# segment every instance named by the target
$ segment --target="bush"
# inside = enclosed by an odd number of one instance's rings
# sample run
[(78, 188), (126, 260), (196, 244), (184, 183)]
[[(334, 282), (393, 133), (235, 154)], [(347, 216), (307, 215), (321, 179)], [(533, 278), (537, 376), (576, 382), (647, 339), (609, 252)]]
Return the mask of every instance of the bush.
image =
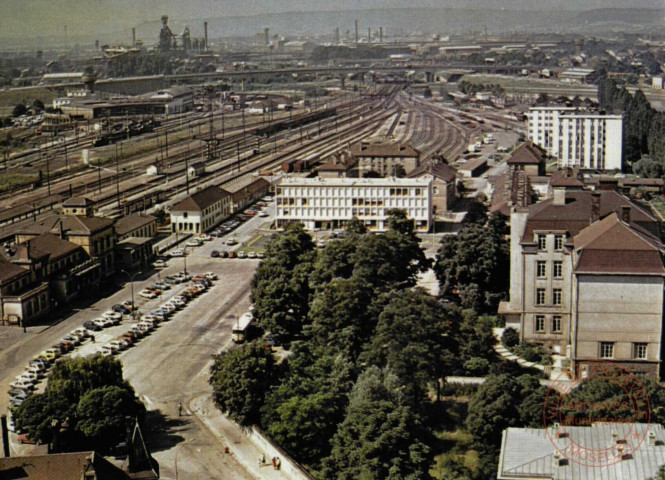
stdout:
[(505, 329), (501, 338), (501, 343), (507, 348), (511, 348), (516, 346), (520, 343), (520, 339), (519, 334), (514, 328), (510, 327)]
[(477, 357), (472, 357), (464, 363), (463, 367), (466, 373), (471, 376), (482, 376), (488, 373), (490, 365), (489, 361), (483, 358)]
[(525, 342), (522, 342), (520, 345), (516, 346), (511, 349), (514, 354), (530, 362), (538, 363), (544, 365), (551, 365), (552, 362), (550, 354), (546, 349), (541, 346)]

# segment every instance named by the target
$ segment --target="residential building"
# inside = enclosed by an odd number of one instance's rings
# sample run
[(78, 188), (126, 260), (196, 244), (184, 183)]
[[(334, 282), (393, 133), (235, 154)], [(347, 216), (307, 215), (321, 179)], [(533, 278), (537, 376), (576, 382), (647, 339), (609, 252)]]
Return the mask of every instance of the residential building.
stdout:
[(137, 237), (133, 236), (119, 241), (116, 246), (116, 262), (119, 269), (130, 270), (138, 270), (147, 267), (152, 261), (154, 257), (152, 241), (153, 237)]
[(176, 233), (202, 233), (217, 225), (223, 219), (229, 216), (231, 211), (231, 195), (225, 191), (216, 186), (210, 186), (187, 197), (172, 207), (170, 212), (172, 232)]
[(511, 170), (524, 171), (527, 176), (541, 176), (545, 174), (545, 150), (529, 141), (527, 141), (515, 149), (506, 162)]
[(151, 215), (143, 213), (136, 213), (124, 217), (116, 221), (115, 226), (115, 230), (118, 243), (130, 237), (155, 237), (157, 226), (157, 219)]
[(615, 191), (568, 191), (559, 187), (554, 189), (553, 197), (526, 209), (514, 209), (511, 215), (511, 250), (510, 301), (500, 303), (499, 314), (504, 316), (507, 325), (519, 329), (522, 340), (540, 344), (570, 358), (577, 371), (584, 372), (588, 361), (611, 359), (635, 372), (657, 376), (659, 372), (663, 318), (663, 289), (665, 285), (665, 270), (661, 256), (665, 249), (660, 240), (659, 224), (653, 216)]
[(49, 313), (51, 306), (48, 283), (36, 281), (32, 271), (24, 267), (11, 263), (1, 251), (0, 253), (0, 324), (19, 325), (26, 326)]
[(429, 231), (431, 219), (431, 192), (432, 180), (425, 178), (298, 178), (284, 178), (276, 188), (277, 223), (278, 229), (290, 223), (301, 223), (309, 230), (342, 228), (344, 224), (355, 217), (362, 221), (370, 231), (387, 231), (387, 212), (392, 209), (402, 209), (413, 222), (416, 231)]
[[(497, 480), (515, 480), (538, 479), (560, 480), (615, 479), (646, 480), (659, 478), (660, 468), (665, 465), (665, 430), (662, 425), (653, 423), (610, 423), (605, 422), (584, 426), (565, 426), (565, 434), (555, 428), (509, 428), (503, 431)], [(635, 436), (642, 441), (637, 448), (632, 448), (628, 452), (625, 438)], [(596, 460), (586, 460), (579, 455), (596, 455)]]
[(318, 168), (318, 176), (322, 178), (336, 178), (357, 176), (357, 172), (354, 172), (357, 162), (348, 151), (343, 151), (337, 153), (327, 162)]
[(559, 167), (575, 167), (605, 171), (610, 170), (621, 170), (623, 149), (623, 116), (602, 114), (598, 112), (585, 111), (570, 107), (534, 107), (529, 110), (528, 135), (529, 140), (546, 150), (549, 155), (557, 158)]
[(113, 220), (92, 215), (92, 202), (85, 198), (73, 197), (63, 203), (63, 214), (33, 223), (20, 230), (16, 235), (16, 243), (20, 244), (46, 233), (52, 233), (60, 238), (81, 246), (92, 260), (100, 262), (100, 274), (104, 277), (112, 276), (115, 272), (114, 251), (116, 240)]
[(403, 169), (405, 174), (409, 174), (413, 170), (419, 165), (420, 157), (420, 152), (411, 146), (406, 144), (371, 144), (362, 143), (351, 146), (350, 152), (352, 156), (358, 163), (359, 176), (363, 176), (369, 172), (374, 172), (382, 176), (394, 176), (398, 173), (395, 169), (399, 166)]
[(267, 195), (270, 191), (271, 183), (264, 178), (256, 178), (250, 177), (226, 186), (225, 189), (231, 196), (231, 213), (235, 213), (241, 211), (246, 206)]
[(449, 212), (456, 201), (456, 184), (457, 172), (455, 168), (443, 162), (432, 160), (422, 164), (411, 172), (407, 178), (414, 178), (425, 179), (431, 181), (431, 194), (432, 214), (435, 215)]

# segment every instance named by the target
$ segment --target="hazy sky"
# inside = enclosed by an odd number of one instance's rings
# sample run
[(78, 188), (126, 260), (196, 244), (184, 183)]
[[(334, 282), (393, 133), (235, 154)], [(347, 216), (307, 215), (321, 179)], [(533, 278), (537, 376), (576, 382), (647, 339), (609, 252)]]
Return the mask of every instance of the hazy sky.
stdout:
[(174, 18), (185, 19), (237, 16), (296, 11), (367, 9), (383, 7), (429, 7), (440, 8), (451, 7), (466, 8), (488, 6), (527, 10), (561, 9), (584, 10), (607, 7), (645, 7), (664, 8), (665, 0), (337, 0), (333, 1), (327, 0), (0, 0), (0, 36), (38, 36), (42, 34), (50, 35), (62, 32), (65, 24), (72, 35), (96, 32), (105, 32), (124, 29), (155, 21), (164, 13)]

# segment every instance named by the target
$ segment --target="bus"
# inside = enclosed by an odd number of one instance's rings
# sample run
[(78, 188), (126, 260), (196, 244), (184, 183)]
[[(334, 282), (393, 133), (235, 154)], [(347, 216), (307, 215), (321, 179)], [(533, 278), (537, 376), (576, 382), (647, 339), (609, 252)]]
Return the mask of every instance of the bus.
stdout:
[(243, 343), (246, 339), (247, 331), (253, 322), (253, 316), (251, 313), (247, 312), (237, 319), (235, 324), (232, 330), (232, 340), (236, 343)]

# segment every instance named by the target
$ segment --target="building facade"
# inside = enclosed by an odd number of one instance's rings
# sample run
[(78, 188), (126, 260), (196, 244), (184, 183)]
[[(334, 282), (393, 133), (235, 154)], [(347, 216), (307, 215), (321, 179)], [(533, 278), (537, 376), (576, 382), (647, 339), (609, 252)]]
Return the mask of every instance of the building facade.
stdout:
[(549, 155), (556, 157), (560, 168), (571, 167), (578, 167), (583, 169), (604, 170), (621, 170), (623, 150), (623, 116), (601, 114), (597, 112), (582, 111), (572, 107), (534, 107), (529, 110), (528, 135), (529, 140), (545, 149)]
[(363, 176), (369, 172), (375, 172), (382, 176), (395, 176), (397, 172), (396, 169), (399, 165), (407, 175), (419, 165), (420, 157), (420, 152), (411, 146), (404, 144), (369, 144), (361, 143), (352, 146), (350, 150), (353, 159), (357, 161), (357, 166), (360, 176)]
[(658, 223), (653, 216), (614, 191), (592, 192), (555, 189), (553, 197), (521, 211), (515, 210), (511, 215), (511, 250), (510, 301), (501, 303), (499, 313), (504, 316), (507, 325), (518, 329), (523, 340), (540, 344), (559, 354), (567, 356), (583, 376), (588, 361), (611, 360), (624, 365), (635, 372), (657, 376), (659, 372), (663, 315), (663, 294), (665, 270), (661, 256), (664, 249), (660, 239)]
[(429, 231), (431, 219), (431, 178), (402, 179), (398, 178), (284, 178), (276, 188), (277, 226), (281, 228), (290, 223), (301, 223), (309, 230), (342, 228), (344, 224), (355, 217), (362, 221), (369, 231), (387, 231), (387, 212), (392, 209), (401, 209), (405, 211), (408, 218), (414, 221), (415, 231)]
[(171, 220), (171, 231), (174, 233), (202, 233), (217, 225), (222, 220), (230, 215), (231, 209), (231, 195), (225, 191), (216, 186), (210, 186), (187, 197), (171, 208), (170, 214)]

